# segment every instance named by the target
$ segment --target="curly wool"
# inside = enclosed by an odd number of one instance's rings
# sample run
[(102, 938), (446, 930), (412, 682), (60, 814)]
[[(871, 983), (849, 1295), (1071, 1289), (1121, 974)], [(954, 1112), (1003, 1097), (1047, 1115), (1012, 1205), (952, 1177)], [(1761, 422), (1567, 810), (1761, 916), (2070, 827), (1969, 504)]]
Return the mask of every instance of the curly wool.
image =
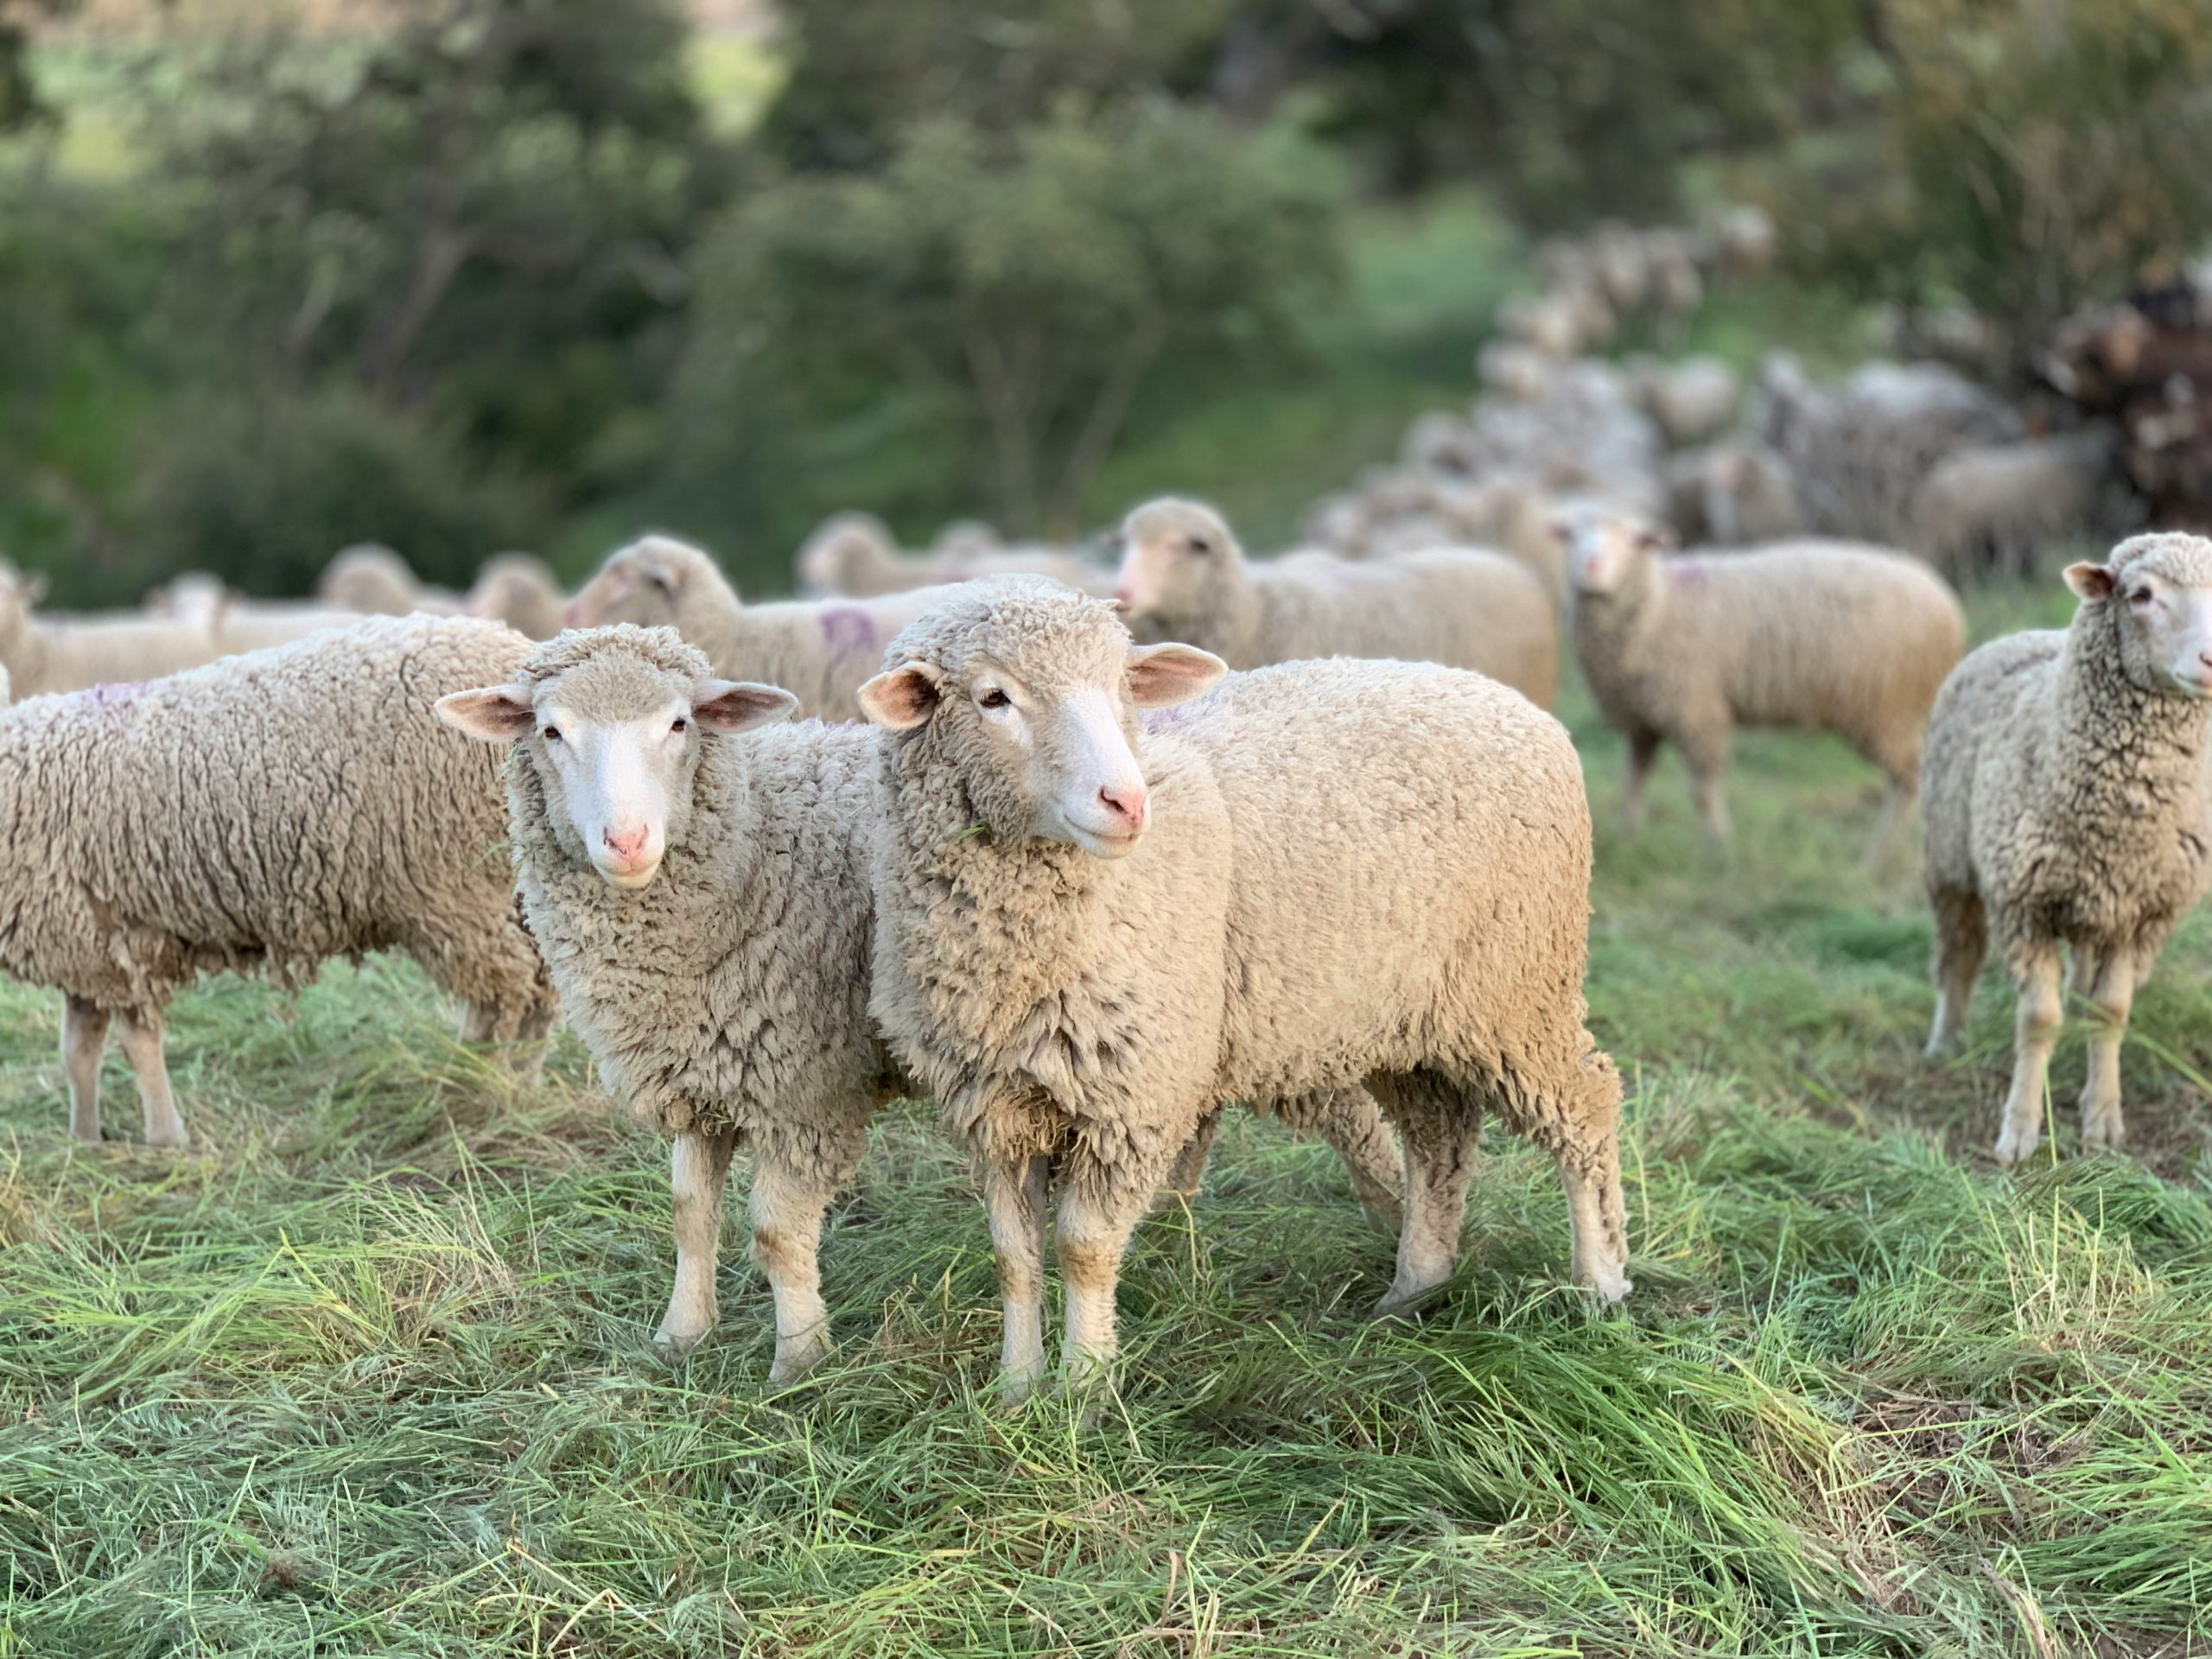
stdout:
[(1175, 537), (1203, 536), (1212, 550), (1204, 555), (1172, 555), (1179, 569), (1163, 586), (1160, 604), (1140, 618), (1146, 637), (1198, 645), (1238, 670), (1332, 656), (1421, 661), (1477, 671), (1513, 688), (1543, 709), (1555, 695), (1559, 644), (1554, 602), (1541, 580), (1517, 560), (1486, 551), (1440, 548), (1355, 562), (1314, 550), (1249, 563), (1224, 519), (1198, 504), (1170, 499), (1140, 506), (1124, 524), (1124, 538), (1131, 548)]
[(1613, 593), (1574, 594), (1572, 630), (1575, 654), (1607, 723), (1634, 741), (1675, 742), (1701, 774), (1723, 764), (1736, 725), (1831, 730), (1884, 771), (1900, 792), (1916, 786), (1923, 723), (1931, 701), (1961, 654), (1965, 625), (1956, 598), (1942, 579), (1916, 559), (1881, 548), (1810, 540), (1767, 545), (1739, 553), (1665, 556), (1643, 550)]
[(858, 720), (857, 689), (876, 671), (886, 642), (948, 590), (941, 588), (918, 588), (874, 598), (745, 605), (713, 560), (702, 550), (667, 537), (650, 536), (613, 553), (569, 604), (570, 626), (590, 627), (618, 623), (673, 628), (703, 652), (718, 675), (777, 685), (798, 697), (800, 715), (841, 721)]
[[(671, 818), (664, 862), (648, 887), (627, 893), (606, 883), (547, 809), (548, 773), (536, 737), (519, 744), (507, 772), (511, 841), (524, 910), (570, 1021), (592, 1052), (606, 1092), (668, 1135), (733, 1128), (753, 1145), (771, 1138), (787, 1159), (823, 1166), (855, 1134), (896, 1081), (867, 1018), (872, 926), (867, 837), (877, 760), (868, 731), (806, 722), (736, 736), (702, 731), (685, 815)], [(706, 658), (667, 628), (569, 632), (537, 648), (514, 678), (542, 699), (557, 682), (563, 700), (583, 714), (640, 675), (667, 678), (686, 690), (710, 673)]]
[(543, 1028), (553, 1006), (542, 967), (518, 916), (511, 880), (496, 849), (505, 827), (493, 757), (441, 726), (431, 709), (440, 695), (510, 677), (528, 648), (522, 638), (489, 623), (420, 619), (376, 620), (161, 680), (30, 700), (0, 717), (0, 842), (10, 873), (0, 890), (0, 969), (109, 1010), (157, 1009), (199, 973), (262, 970), (290, 985), (309, 979), (323, 960), (394, 948), (411, 954), (445, 988), (486, 1010), (487, 1037)]

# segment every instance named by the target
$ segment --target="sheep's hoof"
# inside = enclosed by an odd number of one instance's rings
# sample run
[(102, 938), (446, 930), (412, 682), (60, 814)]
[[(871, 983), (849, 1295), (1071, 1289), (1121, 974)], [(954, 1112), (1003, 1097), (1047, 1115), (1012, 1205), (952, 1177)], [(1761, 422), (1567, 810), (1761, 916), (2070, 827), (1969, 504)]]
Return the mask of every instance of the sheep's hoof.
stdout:
[(1618, 1305), (1634, 1291), (1634, 1283), (1626, 1274), (1624, 1263), (1612, 1263), (1594, 1270), (1586, 1282), (1586, 1287), (1591, 1289), (1608, 1306)]
[(712, 1325), (712, 1319), (696, 1325), (675, 1323), (671, 1318), (664, 1319), (653, 1338), (654, 1349), (663, 1357), (672, 1361), (681, 1359), (694, 1351), (704, 1338)]
[(2097, 1149), (2119, 1150), (2124, 1146), (2125, 1135), (2123, 1122), (2116, 1112), (2107, 1117), (2085, 1119), (2082, 1132), (2082, 1145), (2084, 1151)]
[(149, 1133), (145, 1138), (145, 1144), (149, 1147), (170, 1150), (185, 1150), (190, 1147), (190, 1136), (180, 1124), (173, 1132), (162, 1131)]
[(1040, 1359), (1035, 1365), (1001, 1369), (998, 1381), (1001, 1402), (1009, 1408), (1020, 1407), (1039, 1394), (1046, 1382), (1048, 1374)]
[(1444, 1300), (1449, 1280), (1441, 1280), (1429, 1285), (1402, 1290), (1395, 1286), (1371, 1310), (1369, 1318), (1374, 1322), (1412, 1321)]
[(2037, 1133), (2032, 1129), (2018, 1135), (2008, 1126), (2001, 1135), (1994, 1150), (1995, 1160), (2000, 1166), (2009, 1167), (2032, 1154), (2039, 1139)]
[(779, 1346), (768, 1374), (771, 1387), (795, 1386), (810, 1374), (830, 1354), (832, 1346), (825, 1332), (817, 1332)]

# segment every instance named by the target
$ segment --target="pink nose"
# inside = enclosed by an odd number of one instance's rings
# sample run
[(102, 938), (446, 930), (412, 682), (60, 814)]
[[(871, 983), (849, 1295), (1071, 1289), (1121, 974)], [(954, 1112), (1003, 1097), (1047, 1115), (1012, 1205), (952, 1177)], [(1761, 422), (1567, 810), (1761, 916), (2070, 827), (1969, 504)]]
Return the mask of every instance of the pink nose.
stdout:
[(1131, 833), (1141, 830), (1146, 822), (1147, 805), (1147, 791), (1141, 785), (1101, 787), (1098, 798), (1114, 815), (1122, 827)]
[(619, 835), (611, 828), (603, 830), (602, 837), (607, 846), (619, 857), (626, 861), (636, 858), (645, 847), (648, 835), (646, 828), (640, 826)]
[(1127, 612), (1135, 608), (1135, 594), (1131, 587), (1126, 583), (1117, 584), (1113, 595), (1116, 603), (1121, 610)]

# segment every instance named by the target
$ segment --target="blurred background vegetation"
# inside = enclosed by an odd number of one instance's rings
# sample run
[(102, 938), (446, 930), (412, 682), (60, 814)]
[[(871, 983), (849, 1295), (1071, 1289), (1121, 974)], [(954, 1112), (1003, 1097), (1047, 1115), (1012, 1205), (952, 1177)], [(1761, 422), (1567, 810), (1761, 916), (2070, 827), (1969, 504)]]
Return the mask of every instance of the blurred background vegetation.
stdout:
[(1306, 500), (1388, 452), (1413, 412), (1467, 395), (1470, 357), (1500, 299), (1531, 280), (1531, 238), (1605, 215), (1653, 224), (1735, 199), (1770, 207), (1785, 237), (1783, 270), (1700, 318), (1696, 344), (1741, 359), (1771, 343), (1834, 362), (1862, 354), (1854, 320), (1873, 302), (1975, 305), (2022, 347), (2072, 306), (2169, 273), (2212, 226), (2212, 7), (2187, 0), (632, 0), (0, 1), (0, 552), (48, 573), (60, 603), (120, 603), (175, 569), (205, 567), (259, 593), (301, 592), (335, 547), (368, 537), (397, 545), (430, 580), (458, 581), (497, 547), (537, 546), (569, 575), (648, 522), (713, 546), (752, 592), (784, 586), (792, 545), (828, 511), (865, 505), (917, 540), (946, 518), (980, 514), (1011, 533), (1072, 533), (1161, 488), (1211, 493), (1269, 540)]

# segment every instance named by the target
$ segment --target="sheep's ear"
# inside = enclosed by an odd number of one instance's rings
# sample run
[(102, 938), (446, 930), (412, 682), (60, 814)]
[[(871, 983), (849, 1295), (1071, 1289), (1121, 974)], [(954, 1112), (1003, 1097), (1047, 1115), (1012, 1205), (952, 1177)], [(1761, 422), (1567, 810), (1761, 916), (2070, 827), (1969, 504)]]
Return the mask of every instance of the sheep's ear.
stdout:
[(21, 604), (27, 607), (36, 606), (44, 599), (48, 591), (48, 579), (43, 573), (34, 573), (17, 576), (12, 585), (16, 597)]
[(706, 729), (729, 734), (741, 733), (787, 718), (798, 708), (798, 699), (786, 690), (767, 684), (707, 679), (697, 683), (692, 690), (692, 715)]
[(1647, 524), (1637, 526), (1635, 534), (1636, 543), (1641, 548), (1652, 550), (1666, 550), (1673, 549), (1676, 544), (1675, 537), (1670, 528)]
[(1128, 683), (1132, 702), (1137, 708), (1164, 707), (1185, 701), (1213, 688), (1228, 671), (1226, 664), (1217, 657), (1195, 647), (1173, 643), (1129, 648), (1127, 658)]
[(1563, 544), (1567, 543), (1573, 538), (1576, 527), (1573, 520), (1562, 514), (1548, 514), (1545, 519), (1545, 530), (1554, 540)]
[(526, 688), (517, 684), (453, 692), (439, 699), (435, 707), (438, 717), (447, 724), (468, 735), (487, 742), (505, 744), (515, 742), (533, 729), (536, 719), (533, 702)]
[(942, 698), (943, 679), (940, 671), (931, 664), (911, 660), (896, 669), (885, 671), (862, 684), (857, 697), (862, 712), (872, 723), (893, 731), (913, 729), (927, 721)]
[(2107, 567), (2083, 561), (2064, 568), (2063, 577), (2068, 586), (2076, 596), (2085, 601), (2102, 601), (2109, 598), (2114, 590), (2117, 580)]

